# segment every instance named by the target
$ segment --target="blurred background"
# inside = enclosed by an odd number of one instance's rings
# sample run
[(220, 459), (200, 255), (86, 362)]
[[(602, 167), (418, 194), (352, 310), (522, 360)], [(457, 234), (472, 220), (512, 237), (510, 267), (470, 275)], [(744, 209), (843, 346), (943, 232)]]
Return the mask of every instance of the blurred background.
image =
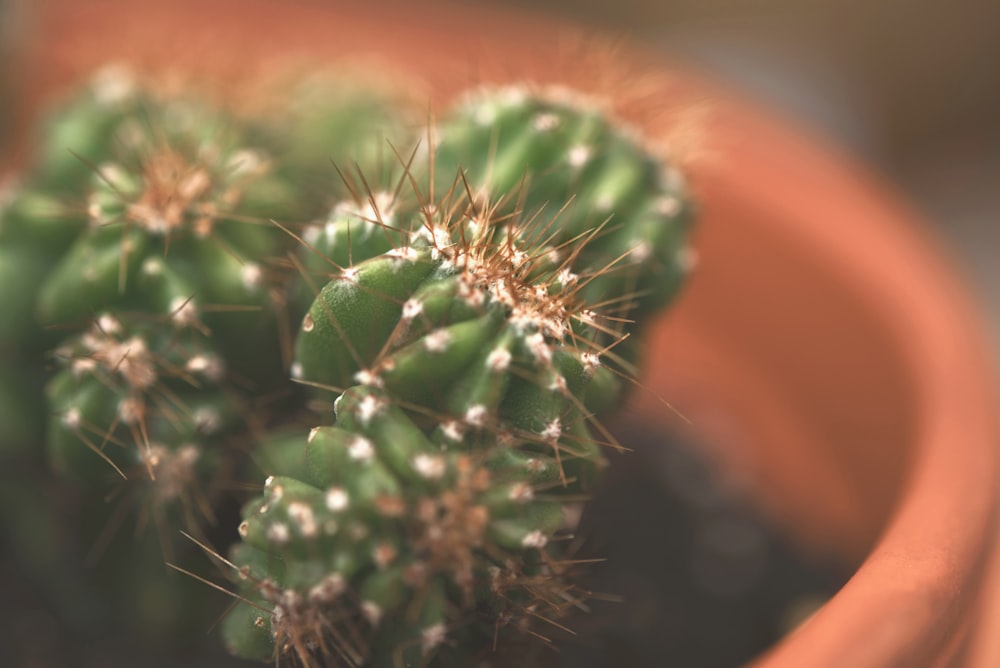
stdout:
[(988, 312), (995, 347), (1000, 348), (1000, 2), (983, 0), (694, 0), (478, 0), (500, 4), (516, 3), (640, 40), (770, 104), (871, 166), (921, 211), (952, 256), (952, 262)]

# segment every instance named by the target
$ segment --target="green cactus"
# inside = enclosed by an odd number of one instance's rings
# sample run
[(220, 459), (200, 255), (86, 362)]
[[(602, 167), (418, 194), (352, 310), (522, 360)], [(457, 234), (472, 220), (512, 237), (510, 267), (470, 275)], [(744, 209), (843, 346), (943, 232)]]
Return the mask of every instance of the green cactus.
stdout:
[(398, 244), (380, 255), (347, 266), (323, 288), (302, 322), (293, 377), (341, 388), (367, 377), (371, 383), (386, 383), (398, 397), (407, 400), (449, 387), (478, 354), (482, 367), (492, 353), (492, 366), (506, 367), (513, 356), (531, 365), (547, 365), (553, 354), (545, 340), (555, 340), (582, 364), (597, 369), (593, 358), (620, 336), (580, 299), (580, 285), (593, 277), (574, 274), (569, 267), (583, 242), (558, 248), (539, 239), (531, 225), (498, 224), (491, 215), (466, 202), (466, 208), (440, 215), (441, 206), (425, 207), (407, 233), (383, 234), (377, 225), (359, 220), (354, 235), (362, 241), (349, 250), (368, 251), (373, 242)]
[[(19, 275), (0, 286), (0, 298), (11, 316), (0, 334), (4, 356), (19, 359), (31, 387), (41, 388), (48, 374), (45, 397), (39, 392), (32, 397), (50, 416), (45, 450), (58, 472), (105, 489), (124, 478), (146, 515), (183, 517), (185, 526), (194, 527), (192, 517), (213, 515), (205, 491), (223, 456), (219, 438), (245, 426), (237, 408), (244, 388), (224, 387), (233, 378), (246, 383), (264, 378), (283, 378), (275, 312), (266, 279), (268, 258), (280, 252), (284, 237), (267, 218), (288, 215), (298, 206), (292, 187), (270, 175), (265, 152), (245, 147), (239, 121), (190, 96), (162, 97), (142, 89), (119, 70), (112, 70), (51, 120), (51, 131), (34, 166), (0, 212), (0, 269)], [(43, 356), (41, 346), (55, 351)]]
[(348, 665), (392, 665), (398, 653), (418, 661), (432, 652), (477, 604), (495, 607), (495, 614), (515, 619), (531, 606), (546, 603), (523, 582), (535, 574), (547, 573), (555, 590), (555, 578), (541, 550), (565, 524), (559, 464), (553, 455), (520, 447), (516, 436), (504, 447), (465, 448), (439, 432), (428, 435), (402, 409), (389, 403), (383, 391), (357, 386), (338, 398), (336, 426), (315, 428), (308, 436), (300, 471), (295, 476), (269, 477), (263, 496), (247, 505), (239, 532), (244, 541), (233, 557), (255, 578), (243, 580), (247, 600), (239, 604), (223, 627), (228, 646), (237, 654), (269, 659), (276, 647), (310, 665), (321, 654), (353, 656)]
[[(219, 486), (235, 484), (247, 464), (243, 444), (261, 425), (294, 421), (294, 414), (281, 414), (275, 397), (294, 395), (286, 374), (284, 284), (291, 273), (279, 261), (292, 242), (274, 222), (306, 220), (334, 195), (312, 193), (292, 177), (312, 170), (328, 147), (315, 134), (318, 122), (289, 126), (286, 118), (238, 117), (188, 93), (161, 94), (118, 66), (104, 69), (84, 91), (52, 114), (33, 162), (19, 180), (6, 183), (0, 207), (0, 279), (0, 303), (6, 310), (0, 330), (1, 387), (7, 418), (0, 433), (0, 459), (35, 472), (45, 455), (56, 471), (96, 492), (93, 504), (83, 504), (66, 524), (90, 527), (79, 540), (93, 543), (104, 573), (135, 573), (138, 579), (123, 587), (101, 586), (119, 596), (118, 607), (136, 608), (163, 572), (163, 558), (182, 553), (177, 527), (201, 536), (225, 509)], [(337, 122), (351, 124), (363, 98), (373, 107), (378, 97), (359, 91), (350, 101), (329, 97), (311, 103), (310, 112), (331, 136)], [(160, 635), (152, 626), (178, 627), (150, 610), (133, 618), (147, 634)], [(364, 144), (365, 126), (353, 121), (353, 136), (339, 145)], [(157, 528), (153, 549), (144, 528)], [(143, 532), (141, 550), (129, 522)], [(394, 112), (381, 114), (379, 131)], [(185, 603), (208, 609), (203, 599)]]
[[(246, 502), (229, 559), (239, 598), (221, 625), (226, 646), (237, 656), (350, 666), (467, 665), (497, 638), (533, 633), (534, 619), (555, 619), (587, 597), (570, 576), (571, 538), (580, 506), (601, 472), (604, 446), (615, 445), (598, 421), (621, 403), (645, 318), (672, 297), (689, 264), (685, 241), (692, 211), (681, 175), (652, 155), (635, 135), (573, 96), (524, 87), (476, 91), (441, 118), (420, 153), (419, 106), (406, 96), (338, 78), (302, 82), (275, 106), (235, 114), (188, 95), (155, 94), (121, 70), (110, 69), (72, 104), (54, 115), (36, 162), (0, 205), (0, 279), (0, 303), (10, 317), (0, 328), (0, 395), (28, 389), (0, 437), (3, 452), (21, 458), (35, 440), (56, 471), (90, 489), (124, 488), (141, 509), (139, 521), (188, 531), (200, 549), (227, 542), (209, 526), (226, 512), (220, 479), (243, 486), (267, 478), (262, 493)], [(134, 546), (120, 534), (101, 543), (111, 573), (125, 561), (139, 580), (156, 557), (147, 535)], [(174, 611), (189, 599), (135, 584)], [(172, 625), (133, 599), (151, 628)], [(175, 536), (160, 535), (160, 549), (177, 555)], [(31, 277), (28, 289), (14, 287), (13, 277)]]
[(49, 382), (47, 392), (51, 417), (47, 438), (50, 460), (58, 471), (78, 479), (104, 481), (116, 470), (122, 478), (148, 478), (152, 505), (160, 509), (178, 500), (187, 501), (205, 485), (204, 473), (222, 437), (242, 426), (235, 400), (219, 386), (225, 375), (225, 362), (210, 347), (206, 336), (198, 330), (156, 320), (125, 320), (104, 314), (85, 332), (54, 351), (61, 369)]
[[(298, 331), (293, 378), (336, 394), (334, 426), (313, 428), (299, 457), (292, 439), (280, 442), (281, 457), (261, 496), (246, 505), (232, 564), (240, 570), (244, 598), (227, 620), (224, 633), (231, 651), (254, 658), (291, 653), (308, 666), (324, 657), (351, 665), (403, 665), (428, 662), (446, 640), (490, 635), (498, 625), (520, 628), (540, 604), (571, 596), (572, 584), (552, 564), (562, 561), (557, 538), (580, 495), (590, 489), (603, 462), (594, 414), (609, 410), (622, 395), (624, 370), (613, 349), (642, 325), (637, 319), (671, 296), (685, 267), (683, 249), (690, 213), (678, 177), (671, 177), (626, 134), (595, 113), (522, 96), (519, 110), (506, 109), (510, 90), (480, 96), (485, 113), (462, 107), (435, 129), (434, 186), (412, 169), (413, 194), (373, 192), (363, 201), (339, 205), (326, 223), (305, 230), (304, 281), (317, 294)], [(578, 187), (622, 196), (613, 226), (603, 225), (587, 207), (575, 208), (570, 194)], [(605, 157), (595, 169), (558, 169), (583, 140)], [(524, 153), (550, 125), (572, 127), (567, 138)], [(479, 182), (475, 167), (498, 163), (499, 182)], [(483, 610), (490, 610), (483, 625), (468, 622)], [(551, 597), (534, 590), (540, 577)], [(477, 119), (471, 132), (462, 126), (469, 116)], [(438, 201), (424, 199), (434, 191), (446, 193)], [(538, 114), (554, 119), (539, 128)], [(316, 281), (332, 278), (318, 291)]]
[(245, 343), (247, 332), (269, 331), (268, 320), (274, 321), (266, 277), (266, 261), (281, 252), (281, 235), (267, 220), (287, 218), (295, 209), (294, 191), (285, 183), (269, 176), (265, 153), (243, 146), (233, 122), (178, 100), (144, 107), (142, 119), (131, 117), (133, 134), (116, 162), (98, 165), (87, 194), (87, 225), (39, 289), (38, 313), (43, 324), (75, 323), (101, 309), (136, 309), (200, 323), (217, 332), (227, 360), (246, 374), (251, 366), (241, 359), (252, 355), (254, 366), (260, 364), (259, 350), (266, 350), (266, 339), (253, 341), (261, 346), (255, 354)]
[(519, 208), (524, 216), (550, 221), (554, 240), (562, 241), (592, 234), (599, 242), (586, 245), (575, 264), (578, 270), (600, 271), (609, 260), (621, 259), (613, 271), (604, 271), (585, 288), (586, 301), (595, 305), (630, 294), (628, 309), (635, 318), (662, 307), (675, 294), (692, 261), (686, 235), (693, 219), (693, 209), (681, 171), (651, 153), (636, 133), (612, 122), (597, 102), (565, 89), (533, 89), (522, 85), (474, 90), (434, 129), (436, 188), (446, 188), (458, 169), (474, 193), (504, 194), (499, 211), (504, 214)]

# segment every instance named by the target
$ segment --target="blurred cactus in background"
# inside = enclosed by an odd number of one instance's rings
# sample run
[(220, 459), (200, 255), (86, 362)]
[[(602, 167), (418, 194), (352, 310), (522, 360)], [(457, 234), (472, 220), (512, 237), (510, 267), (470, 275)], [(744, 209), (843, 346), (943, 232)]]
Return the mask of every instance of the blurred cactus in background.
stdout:
[[(618, 406), (634, 375), (643, 320), (670, 300), (691, 264), (686, 237), (693, 214), (682, 176), (589, 100), (566, 91), (522, 86), (473, 90), (428, 129), (413, 97), (331, 76), (291, 84), (280, 108), (233, 111), (191, 93), (166, 92), (114, 66), (49, 117), (32, 164), (6, 189), (0, 219), (0, 295), (7, 314), (0, 328), (0, 456), (14, 476), (2, 488), (64, 488), (79, 502), (67, 510), (45, 501), (0, 517), (17, 536), (11, 546), (32, 576), (44, 581), (66, 534), (89, 546), (108, 608), (126, 609), (125, 631), (178, 648), (225, 609), (195, 553), (204, 549), (228, 575), (233, 603), (221, 626), (225, 645), (237, 656), (308, 665), (466, 665), (508, 639), (545, 638), (537, 626), (557, 620), (589, 597), (576, 583), (573, 534), (582, 505), (603, 468), (603, 448), (618, 447), (599, 421)], [(74, 567), (46, 584), (62, 610), (101, 599), (82, 570)], [(194, 577), (164, 571), (164, 561)]]

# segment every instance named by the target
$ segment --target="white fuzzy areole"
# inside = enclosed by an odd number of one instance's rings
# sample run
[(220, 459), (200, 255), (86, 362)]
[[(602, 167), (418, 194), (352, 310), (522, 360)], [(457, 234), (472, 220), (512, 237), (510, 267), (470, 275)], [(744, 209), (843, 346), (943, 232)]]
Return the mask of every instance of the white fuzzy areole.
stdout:
[(347, 508), (350, 500), (347, 492), (343, 488), (337, 487), (332, 487), (326, 492), (325, 503), (328, 509), (332, 512), (340, 512)]

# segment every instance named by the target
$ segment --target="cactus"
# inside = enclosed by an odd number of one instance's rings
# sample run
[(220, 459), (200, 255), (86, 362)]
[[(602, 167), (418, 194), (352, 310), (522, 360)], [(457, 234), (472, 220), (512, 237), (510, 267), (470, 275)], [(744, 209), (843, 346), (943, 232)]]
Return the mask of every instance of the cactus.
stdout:
[[(521, 99), (528, 110), (499, 128), (477, 122), (476, 131), (495, 141), (487, 164), (505, 163), (509, 179), (477, 185), (476, 169), (488, 148), (462, 134), (466, 118), (485, 115), (462, 107), (435, 129), (434, 186), (412, 174), (415, 205), (399, 194), (372, 193), (366, 201), (340, 204), (325, 225), (306, 230), (303, 266), (332, 275), (302, 319), (292, 376), (336, 395), (334, 425), (312, 429), (299, 459), (273, 471), (262, 495), (246, 505), (231, 565), (241, 574), (243, 596), (224, 626), (228, 646), (238, 654), (255, 657), (290, 654), (308, 666), (322, 659), (350, 665), (411, 665), (429, 661), (445, 645), (500, 632), (500, 627), (525, 630), (534, 616), (558, 617), (581, 596), (559, 568), (567, 559), (557, 537), (572, 534), (573, 507), (592, 485), (602, 464), (595, 414), (612, 408), (622, 393), (622, 364), (613, 351), (639, 324), (631, 319), (646, 314), (672, 294), (685, 267), (682, 246), (689, 213), (677, 177), (667, 178), (649, 156), (600, 116), (563, 105), (553, 123), (584, 128), (535, 157), (517, 154), (526, 134), (539, 132), (537, 114), (557, 114), (545, 101)], [(612, 154), (603, 167), (585, 175), (591, 189), (622, 192), (625, 202), (612, 231), (567, 200), (579, 175), (549, 174), (549, 180), (520, 178), (530, 171), (546, 173), (586, 136)], [(490, 116), (509, 90), (479, 100)], [(473, 167), (445, 182), (448, 165), (465, 165)], [(648, 275), (668, 277), (669, 286), (646, 284)], [(489, 611), (484, 625), (470, 624), (477, 612)], [(425, 200), (434, 187), (447, 193), (438, 201)]]
[(235, 401), (219, 387), (226, 370), (220, 356), (209, 348), (205, 335), (193, 328), (175, 328), (171, 323), (130, 321), (103, 314), (94, 321), (89, 330), (65, 343), (54, 352), (61, 370), (49, 381), (47, 392), (52, 417), (47, 436), (50, 460), (58, 471), (78, 479), (106, 480), (110, 466), (124, 479), (148, 478), (149, 506), (158, 513), (179, 501), (190, 516), (199, 505), (194, 500), (205, 485), (206, 459), (217, 456), (221, 439), (241, 424)]
[[(2, 228), (13, 249), (35, 259), (46, 271), (31, 299), (22, 299), (17, 320), (61, 338), (50, 358), (58, 370), (47, 382), (48, 411), (51, 415), (46, 448), (57, 470), (105, 486), (109, 473), (150, 482), (149, 502), (159, 513), (169, 501), (189, 499), (205, 486), (219, 438), (245, 421), (234, 410), (240, 390), (219, 385), (237, 378), (246, 383), (283, 377), (275, 311), (267, 282), (267, 261), (281, 250), (282, 235), (267, 222), (268, 217), (289, 215), (298, 205), (291, 186), (270, 175), (265, 152), (244, 146), (238, 121), (193, 98), (164, 98), (129, 87), (108, 110), (101, 106), (102, 98), (89, 92), (58, 119), (53, 140), (83, 147), (72, 159), (86, 164), (91, 173), (82, 179), (48, 148), (37, 166), (36, 177), (5, 211)], [(14, 350), (29, 336), (21, 333), (8, 337)]]
[[(143, 521), (183, 530), (230, 569), (238, 599), (221, 625), (225, 645), (237, 656), (346, 666), (465, 665), (508, 636), (539, 637), (538, 619), (556, 620), (588, 597), (574, 582), (572, 537), (582, 502), (601, 474), (604, 448), (616, 445), (599, 421), (623, 400), (645, 320), (674, 294), (690, 262), (685, 239), (693, 212), (681, 177), (595, 106), (567, 94), (524, 87), (474, 91), (433, 126), (422, 154), (410, 99), (337, 79), (291, 91), (282, 108), (232, 113), (189, 95), (163, 96), (113, 69), (54, 119), (38, 160), (0, 208), (0, 275), (32, 276), (35, 287), (21, 291), (0, 283), (0, 302), (15, 316), (0, 328), (0, 353), (6, 361), (0, 392), (27, 372), (35, 388), (26, 411), (0, 437), (23, 445), (45, 427), (44, 449), (57, 472), (90, 488), (126, 487)], [(220, 479), (244, 485), (266, 480), (261, 493), (244, 502), (235, 545), (222, 557), (227, 538), (210, 526), (227, 511)], [(127, 537), (107, 542), (108, 559), (129, 558)], [(163, 534), (160, 547), (174, 556), (177, 540)], [(150, 553), (146, 537), (135, 552)]]
[[(543, 548), (548, 538), (565, 523), (560, 502), (543, 496), (546, 489), (558, 487), (558, 466), (552, 456), (492, 448), (479, 452), (465, 452), (440, 438), (426, 436), (405, 411), (388, 403), (381, 391), (359, 386), (345, 392), (338, 403), (337, 426), (316, 428), (309, 434), (301, 477), (269, 477), (264, 496), (248, 505), (239, 533), (245, 540), (236, 557), (242, 563), (269, 564), (280, 555), (283, 569), (266, 582), (252, 584), (249, 594), (274, 611), (270, 625), (264, 624), (253, 650), (271, 656), (268, 630), (307, 664), (317, 647), (351, 656), (355, 665), (371, 660), (388, 664), (396, 650), (408, 655), (407, 643), (425, 655), (442, 642), (456, 621), (452, 609), (461, 600), (467, 612), (492, 582), (497, 595), (500, 580), (508, 576), (512, 584), (503, 591), (503, 614), (511, 615), (538, 602), (529, 587), (516, 581), (549, 568), (539, 557), (526, 563), (495, 561), (499, 555)], [(226, 630), (233, 648), (246, 652), (246, 615), (236, 614)], [(370, 636), (373, 640), (338, 644), (338, 639)], [(254, 629), (261, 627), (259, 611), (251, 620)]]
[[(70, 494), (74, 483), (92, 491), (93, 503), (78, 504), (70, 516), (47, 515), (65, 525), (47, 527), (53, 535), (76, 535), (101, 558), (101, 575), (129, 572), (139, 576), (128, 586), (100, 585), (118, 596), (128, 629), (144, 622), (178, 628), (144, 604), (151, 583), (162, 581), (164, 559), (192, 552), (176, 528), (203, 536), (226, 510), (225, 486), (239, 483), (247, 466), (244, 443), (277, 409), (276, 400), (293, 394), (283, 362), (288, 345), (279, 334), (287, 328), (283, 292), (288, 273), (277, 260), (291, 241), (272, 221), (302, 220), (325, 205), (329, 192), (318, 198), (289, 177), (315, 164), (319, 147), (298, 166), (285, 154), (280, 164), (270, 156), (287, 152), (285, 143), (270, 145), (284, 119), (240, 117), (186, 91), (164, 92), (117, 66), (102, 70), (83, 91), (50, 115), (34, 161), (18, 180), (6, 183), (0, 206), (0, 278), (0, 300), (6, 315), (0, 330), (1, 390), (8, 415), (0, 434), (0, 456), (11, 470), (35, 471), (46, 458)], [(325, 97), (329, 117), (353, 119), (358, 104)], [(182, 604), (210, 610), (203, 587), (199, 599)], [(354, 122), (355, 142), (362, 141), (364, 126)], [(34, 557), (28, 547), (18, 558), (29, 564)], [(155, 628), (141, 628), (142, 635), (162, 636)], [(277, 415), (275, 422), (294, 420), (294, 415)], [(145, 530), (156, 527), (152, 545)], [(168, 607), (179, 611), (177, 597)]]
[[(686, 235), (694, 214), (682, 173), (649, 151), (635, 132), (611, 122), (599, 103), (566, 89), (513, 86), (497, 89), (472, 90), (435, 131), (435, 170), (439, 188), (446, 187), (455, 170), (460, 170), (472, 191), (506, 194), (499, 213), (508, 213), (518, 207), (524, 216), (553, 221), (553, 236), (560, 241), (591, 234), (600, 240), (583, 248), (576, 265), (602, 274), (586, 286), (585, 299), (593, 305), (631, 294), (630, 317), (639, 317), (663, 306), (676, 292), (692, 263)], [(619, 261), (614, 270), (603, 270), (610, 259)]]

